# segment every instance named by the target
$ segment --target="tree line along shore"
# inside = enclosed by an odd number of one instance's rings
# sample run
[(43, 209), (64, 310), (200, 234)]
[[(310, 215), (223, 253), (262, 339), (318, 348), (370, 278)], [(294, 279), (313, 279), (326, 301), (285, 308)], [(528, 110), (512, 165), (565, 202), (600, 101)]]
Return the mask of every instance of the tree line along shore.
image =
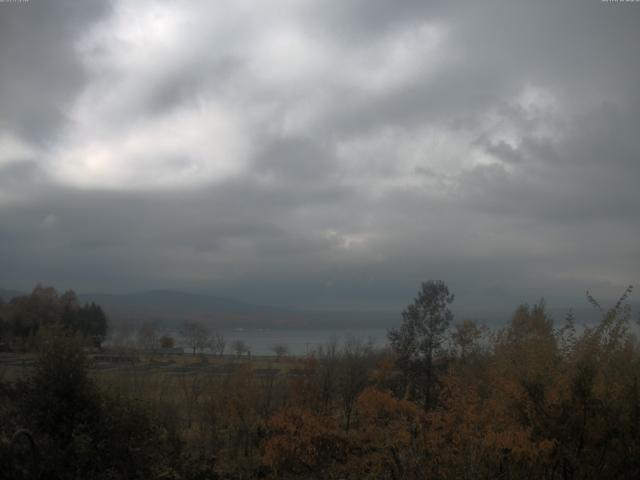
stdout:
[(243, 353), (201, 355), (197, 347), (182, 356), (160, 355), (152, 348), (140, 348), (122, 361), (124, 353), (100, 348), (108, 325), (100, 306), (73, 303), (73, 295), (38, 286), (30, 297), (0, 305), (2, 342), (20, 351), (3, 357), (32, 362), (17, 375), (7, 375), (8, 368), (0, 366), (0, 464), (7, 466), (0, 478), (123, 479), (369, 478), (374, 479), (527, 478), (559, 479), (636, 478), (640, 468), (640, 348), (633, 330), (632, 312), (627, 302), (631, 286), (610, 309), (588, 294), (587, 299), (600, 314), (600, 322), (583, 328), (571, 314), (558, 323), (549, 318), (544, 303), (518, 306), (506, 326), (493, 330), (470, 321), (457, 321), (449, 309), (455, 297), (442, 281), (423, 282), (414, 301), (404, 310), (396, 328), (388, 331), (389, 346), (377, 350), (366, 340), (354, 337), (328, 342), (302, 356), (281, 355), (251, 358)]

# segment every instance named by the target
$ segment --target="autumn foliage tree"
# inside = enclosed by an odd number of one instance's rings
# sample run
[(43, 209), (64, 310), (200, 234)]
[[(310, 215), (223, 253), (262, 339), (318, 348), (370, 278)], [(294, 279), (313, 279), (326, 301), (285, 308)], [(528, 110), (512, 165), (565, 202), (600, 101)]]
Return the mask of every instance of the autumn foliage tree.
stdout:
[[(89, 361), (77, 336), (70, 336), (62, 332), (50, 339), (36, 361), (32, 374), (15, 386), (11, 393), (16, 405), (15, 414), (16, 422), (33, 439), (37, 460), (36, 470), (31, 478), (89, 479), (121, 478), (136, 479), (159, 479), (175, 473), (171, 464), (174, 454), (167, 439), (167, 433), (149, 413), (145, 405), (133, 400), (112, 396), (102, 391), (88, 371)], [(20, 467), (15, 456), (9, 456), (9, 462), (2, 465), (2, 478), (21, 478), (14, 475)], [(5, 435), (4, 425), (0, 423), (0, 439)], [(0, 441), (0, 458), (3, 458), (2, 445)]]
[[(86, 371), (89, 367), (80, 334), (63, 327), (40, 326), (34, 338), (39, 339), (44, 361), (37, 362), (29, 379), (21, 388), (0, 382), (0, 460), (16, 464), (10, 433), (27, 426), (57, 472), (75, 472), (62, 478), (231, 478), (440, 480), (490, 478), (508, 479), (537, 478), (552, 480), (635, 479), (640, 468), (640, 350), (629, 304), (630, 287), (611, 308), (604, 308), (592, 295), (587, 298), (601, 316), (596, 323), (582, 324), (570, 312), (562, 322), (554, 321), (543, 302), (518, 306), (507, 323), (494, 331), (468, 320), (450, 326), (452, 296), (442, 282), (426, 282), (414, 303), (405, 310), (401, 326), (389, 334), (391, 346), (378, 352), (361, 338), (352, 337), (340, 344), (337, 339), (313, 349), (304, 357), (289, 356), (276, 363), (260, 357), (241, 362), (216, 359), (210, 364), (182, 360), (180, 368), (167, 375), (132, 369), (119, 379), (130, 383), (130, 392), (100, 384)], [(64, 294), (62, 304), (77, 308), (72, 295)], [(75, 347), (55, 346), (60, 338), (75, 342)], [(95, 377), (118, 375), (95, 370)]]
[(344, 463), (346, 442), (344, 433), (335, 419), (327, 416), (320, 415), (307, 408), (299, 407), (287, 407), (274, 414), (269, 421), (268, 426), (271, 433), (265, 445), (265, 452), (263, 458), (264, 463), (271, 467), (276, 475), (286, 473), (306, 475), (312, 472), (331, 470)]
[[(291, 396), (291, 404), (277, 413), (270, 421), (263, 460), (275, 470), (274, 478), (291, 475), (301, 478), (312, 475), (318, 478), (409, 479), (543, 478), (557, 480), (615, 478), (636, 478), (640, 465), (640, 351), (631, 327), (631, 310), (626, 302), (630, 288), (610, 310), (589, 299), (601, 313), (600, 321), (579, 331), (571, 314), (558, 327), (548, 313), (544, 302), (519, 306), (506, 326), (492, 333), (469, 320), (455, 325), (450, 333), (453, 350), (432, 356), (432, 395), (428, 404), (419, 392), (424, 383), (409, 385), (407, 391), (392, 389), (397, 374), (410, 381), (424, 380), (425, 371), (415, 372), (410, 369), (427, 366), (429, 346), (444, 345), (446, 310), (451, 298), (444, 288), (424, 290), (441, 293), (431, 310), (442, 313), (431, 318), (439, 327), (420, 326), (420, 318), (429, 321), (429, 315), (419, 315), (424, 305), (417, 301), (405, 314), (401, 328), (390, 335), (394, 349), (369, 374), (353, 405), (351, 428), (345, 431), (339, 402), (331, 409), (321, 408), (317, 399), (321, 384), (315, 381), (318, 361), (310, 362), (307, 376), (301, 376), (297, 384), (299, 396)], [(338, 362), (337, 377), (345, 375), (347, 364)]]

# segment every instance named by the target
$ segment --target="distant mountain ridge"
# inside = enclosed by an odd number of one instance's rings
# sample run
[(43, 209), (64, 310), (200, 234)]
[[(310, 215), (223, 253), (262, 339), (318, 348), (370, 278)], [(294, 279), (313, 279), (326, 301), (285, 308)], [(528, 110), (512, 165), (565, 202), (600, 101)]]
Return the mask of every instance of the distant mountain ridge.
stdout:
[[(374, 309), (363, 311), (323, 311), (261, 305), (242, 301), (230, 297), (202, 294), (196, 294), (173, 290), (151, 290), (133, 293), (115, 294), (93, 292), (78, 294), (80, 303), (96, 303), (102, 307), (112, 324), (128, 323), (134, 325), (138, 325), (146, 321), (155, 323), (166, 328), (177, 328), (186, 320), (197, 321), (219, 328), (339, 328), (364, 327), (384, 327), (389, 326), (390, 315)], [(18, 290), (0, 289), (0, 295), (7, 303), (12, 297), (29, 294)]]
[(17, 296), (20, 296), (25, 294), (26, 293), (14, 290), (0, 288), (0, 297), (3, 301), (7, 302), (13, 298)]
[(170, 290), (154, 290), (150, 291), (124, 294), (87, 293), (79, 295), (80, 302), (94, 302), (102, 306), (110, 317), (119, 320), (130, 320), (135, 322), (152, 321), (168, 325), (175, 325), (187, 320), (196, 320), (224, 327), (236, 326), (249, 327), (268, 327), (304, 326), (306, 323), (304, 314), (291, 310), (248, 303), (226, 297), (196, 294)]
[[(348, 328), (375, 327), (396, 327), (400, 322), (402, 307), (395, 311), (375, 309), (355, 310), (324, 310), (277, 307), (255, 304), (223, 296), (196, 294), (173, 290), (152, 290), (133, 293), (113, 294), (96, 292), (77, 295), (81, 303), (94, 302), (102, 307), (113, 325), (124, 322), (136, 325), (149, 321), (168, 328), (178, 328), (184, 321), (195, 320), (219, 328)], [(471, 319), (484, 323), (494, 328), (503, 326), (511, 317), (518, 305), (486, 308), (454, 305), (455, 321)], [(585, 302), (577, 302), (573, 310), (578, 325), (599, 321), (599, 312)], [(548, 311), (557, 326), (561, 326), (570, 307), (549, 306)], [(13, 297), (27, 294), (20, 291), (0, 288), (0, 298), (7, 302)], [(637, 320), (640, 309), (640, 301), (629, 301), (633, 311), (632, 323)], [(603, 308), (610, 308), (614, 301), (602, 301)]]

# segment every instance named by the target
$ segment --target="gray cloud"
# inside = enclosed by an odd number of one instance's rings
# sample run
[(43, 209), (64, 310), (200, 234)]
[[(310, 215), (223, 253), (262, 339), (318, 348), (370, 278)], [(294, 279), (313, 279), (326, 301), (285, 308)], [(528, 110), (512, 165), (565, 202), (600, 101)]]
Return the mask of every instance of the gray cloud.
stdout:
[(256, 7), (252, 1), (209, 4), (147, 1), (113, 3), (107, 7), (36, 2), (0, 5), (0, 59), (4, 67), (0, 87), (0, 257), (0, 285), (24, 289), (38, 281), (76, 289), (117, 291), (162, 287), (218, 292), (268, 303), (299, 305), (400, 307), (409, 300), (422, 279), (445, 278), (466, 306), (508, 305), (545, 296), (560, 304), (576, 302), (587, 287), (612, 297), (640, 274), (639, 215), (640, 141), (636, 132), (640, 113), (640, 60), (636, 51), (640, 6), (576, 2), (482, 2), (430, 5), (425, 2), (309, 2)]
[(63, 107), (74, 95), (84, 82), (85, 74), (74, 52), (73, 39), (106, 11), (104, 2), (89, 1), (80, 3), (63, 0), (58, 2), (33, 1), (28, 4), (14, 5), (3, 5), (0, 14), (0, 57), (2, 61), (2, 76), (0, 80), (0, 101), (2, 108), (0, 119), (0, 129), (7, 129), (34, 142), (43, 142), (51, 136), (53, 130), (64, 121)]

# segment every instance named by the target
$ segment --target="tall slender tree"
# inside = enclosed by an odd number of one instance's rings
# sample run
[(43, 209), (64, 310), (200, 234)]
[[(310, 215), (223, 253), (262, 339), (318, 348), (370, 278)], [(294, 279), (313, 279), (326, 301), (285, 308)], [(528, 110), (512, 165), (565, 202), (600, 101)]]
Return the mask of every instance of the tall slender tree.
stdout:
[(429, 409), (433, 403), (434, 397), (433, 393), (435, 381), (434, 360), (440, 351), (446, 330), (453, 319), (453, 315), (449, 307), (455, 298), (443, 281), (428, 281), (423, 282), (416, 298), (402, 313), (403, 320), (401, 326), (388, 332), (388, 339), (397, 356), (398, 365), (404, 374), (405, 384), (415, 398), (419, 398), (425, 409)]

